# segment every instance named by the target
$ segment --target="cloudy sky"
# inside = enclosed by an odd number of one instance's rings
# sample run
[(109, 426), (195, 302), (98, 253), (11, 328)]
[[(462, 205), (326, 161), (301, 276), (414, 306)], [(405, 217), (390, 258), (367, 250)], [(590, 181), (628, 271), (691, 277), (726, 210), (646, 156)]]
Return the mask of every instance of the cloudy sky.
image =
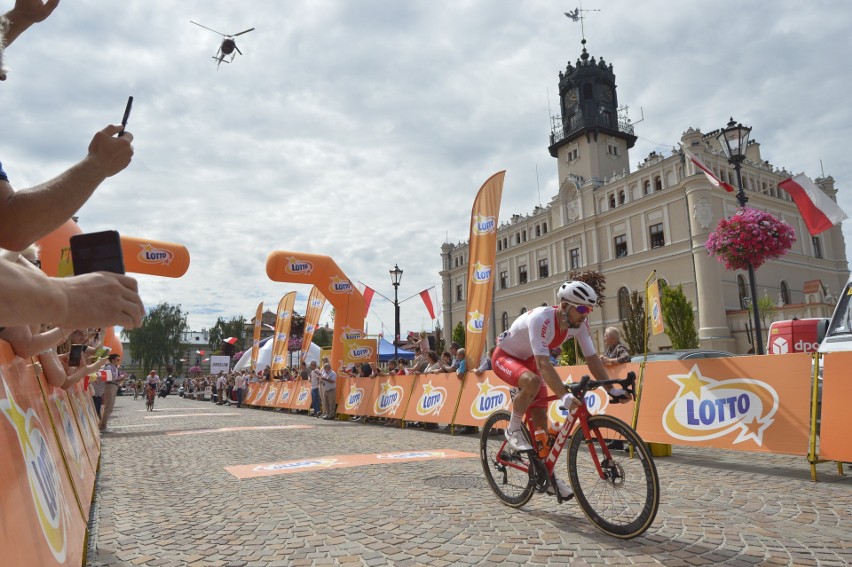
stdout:
[[(349, 276), (392, 298), (389, 270), (397, 263), (404, 270), (400, 300), (440, 283), (440, 244), (468, 239), (470, 207), (480, 185), (497, 170), (506, 169), (501, 218), (528, 213), (557, 193), (556, 164), (547, 151), (551, 113), (557, 112), (557, 73), (580, 54), (581, 26), (563, 16), (577, 1), (462, 0), (453, 2), (386, 0), (181, 0), (64, 0), (51, 18), (31, 29), (6, 52), (10, 78), (0, 85), (3, 112), (0, 160), (17, 189), (51, 178), (82, 157), (93, 132), (120, 120), (128, 94), (136, 97), (128, 129), (134, 133), (135, 156), (130, 168), (103, 184), (78, 214), (84, 232), (115, 228), (124, 234), (185, 244), (192, 257), (189, 272), (179, 280), (139, 276), (144, 303), (180, 303), (193, 330), (211, 326), (217, 317), (252, 316), (260, 300), (271, 309), (292, 286), (268, 280), (264, 260), (273, 249), (331, 255)], [(852, 52), (852, 3), (828, 1), (687, 2), (618, 0), (586, 0), (585, 29), (589, 53), (614, 64), (620, 103), (629, 107), (639, 140), (629, 156), (634, 165), (653, 151), (669, 152), (689, 126), (707, 132), (723, 126), (731, 116), (752, 127), (765, 159), (792, 172), (820, 176), (820, 164), (835, 178), (840, 206), (852, 214), (852, 111), (847, 100), (852, 78), (846, 69)], [(244, 55), (217, 70), (212, 58), (222, 38), (190, 23), (191, 19), (227, 34), (257, 28), (236, 39)], [(433, 328), (422, 302), (416, 297), (402, 305), (402, 331)], [(393, 306), (377, 297), (367, 324), (369, 333), (393, 330)], [(298, 287), (297, 311), (303, 312), (309, 287)]]

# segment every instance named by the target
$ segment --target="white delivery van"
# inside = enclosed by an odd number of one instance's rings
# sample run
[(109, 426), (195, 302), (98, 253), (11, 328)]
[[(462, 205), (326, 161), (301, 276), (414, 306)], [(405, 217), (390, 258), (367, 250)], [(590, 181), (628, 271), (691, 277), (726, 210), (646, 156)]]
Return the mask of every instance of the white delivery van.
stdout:
[(838, 301), (824, 336), (817, 336), (821, 343), (817, 352), (824, 353), (847, 351), (852, 351), (852, 275), (850, 277), (839, 296)]

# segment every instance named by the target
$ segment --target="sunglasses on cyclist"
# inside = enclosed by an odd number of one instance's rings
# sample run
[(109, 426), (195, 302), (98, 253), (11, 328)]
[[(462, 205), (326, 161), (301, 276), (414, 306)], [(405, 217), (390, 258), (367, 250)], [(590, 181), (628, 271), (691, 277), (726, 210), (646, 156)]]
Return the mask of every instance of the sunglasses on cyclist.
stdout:
[(568, 303), (579, 313), (579, 314), (584, 315), (591, 313), (593, 309), (592, 307), (584, 305), (577, 305)]

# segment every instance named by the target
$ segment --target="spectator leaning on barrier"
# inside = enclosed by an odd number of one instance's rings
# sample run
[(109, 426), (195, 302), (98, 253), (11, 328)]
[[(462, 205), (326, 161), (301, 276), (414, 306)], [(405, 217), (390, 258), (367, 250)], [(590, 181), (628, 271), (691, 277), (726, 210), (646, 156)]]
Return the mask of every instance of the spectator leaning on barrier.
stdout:
[(337, 375), (332, 369), (331, 365), (326, 363), (323, 368), (323, 372), (321, 376), (323, 398), (325, 402), (326, 413), (325, 420), (334, 420), (336, 416), (336, 385)]
[(491, 358), (496, 348), (497, 347), (493, 346), (486, 352), (488, 353), (484, 356), (480, 366), (473, 370), (474, 374), (478, 376), (482, 376), (485, 371), (493, 369), (492, 368)]
[(456, 360), (454, 364), (457, 376), (462, 379), (467, 371), (466, 366), (466, 362), (465, 358), (466, 352), (464, 348), (458, 348), (456, 354)]
[(621, 344), (621, 338), (620, 331), (614, 327), (607, 327), (604, 333), (604, 340), (606, 348), (604, 354), (600, 358), (604, 365), (609, 365), (630, 362), (630, 355), (625, 345)]
[(316, 361), (311, 361), (309, 367), (309, 372), (311, 387), (311, 403), (312, 415), (319, 418), (322, 413), (322, 403), (320, 389), (321, 372), (317, 366)]
[(459, 361), (458, 360), (457, 355), (460, 345), (456, 342), (452, 342), (449, 348), (449, 353), (451, 357), (450, 362), (451, 367), (453, 371), (457, 370)]

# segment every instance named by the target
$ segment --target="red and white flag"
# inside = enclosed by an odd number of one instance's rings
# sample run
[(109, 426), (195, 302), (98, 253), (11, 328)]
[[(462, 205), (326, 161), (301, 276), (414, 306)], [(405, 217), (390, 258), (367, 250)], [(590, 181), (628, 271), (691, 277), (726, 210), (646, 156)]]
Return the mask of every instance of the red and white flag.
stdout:
[(430, 292), (432, 288), (428, 288), (428, 289), (421, 291), (419, 295), (423, 301), (432, 320), (436, 318), (433, 304)]
[(203, 350), (198, 350), (197, 349), (196, 354), (203, 356), (205, 353), (205, 351)]
[(811, 235), (814, 236), (828, 229), (844, 220), (848, 217), (838, 205), (804, 174), (801, 174), (783, 181), (777, 185), (789, 193), (796, 204)]
[(718, 179), (708, 167), (697, 157), (684, 146), (683, 150), (688, 159), (699, 169), (704, 173), (710, 183), (714, 186), (723, 188), (727, 191), (733, 193), (735, 191), (733, 186)]
[(224, 338), (223, 342), (226, 343), (233, 345), (238, 341), (238, 338), (234, 337), (229, 337), (225, 339)]
[(375, 290), (369, 287), (364, 283), (359, 281), (357, 286), (363, 297), (365, 302), (365, 317), (369, 310), (372, 299), (375, 294)]

